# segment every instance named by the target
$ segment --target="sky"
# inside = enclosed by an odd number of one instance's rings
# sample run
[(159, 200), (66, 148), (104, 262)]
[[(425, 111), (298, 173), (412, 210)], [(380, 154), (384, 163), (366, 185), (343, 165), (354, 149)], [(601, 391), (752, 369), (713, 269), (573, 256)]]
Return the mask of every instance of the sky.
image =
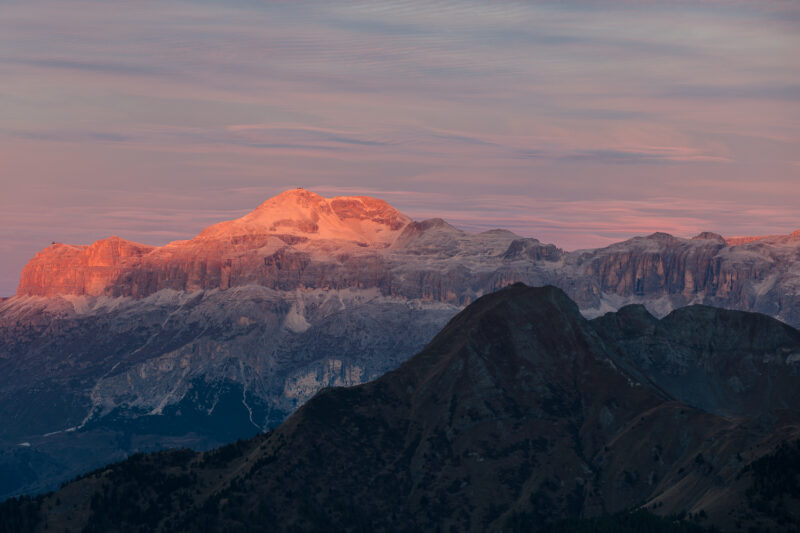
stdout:
[(382, 198), (417, 220), (437, 216), (472, 232), (501, 226), (569, 250), (597, 246), (660, 230), (685, 238), (706, 230), (728, 235), (787, 233), (800, 229), (800, 7), (797, 1), (690, 1), (432, 2), (300, 2), (249, 0), (140, 0), (134, 1), (0, 0), (0, 295), (13, 295), (26, 260), (53, 241), (84, 245), (113, 234), (152, 245), (191, 237), (213, 222), (240, 217), (271, 196), (298, 185), (327, 196), (361, 194)]

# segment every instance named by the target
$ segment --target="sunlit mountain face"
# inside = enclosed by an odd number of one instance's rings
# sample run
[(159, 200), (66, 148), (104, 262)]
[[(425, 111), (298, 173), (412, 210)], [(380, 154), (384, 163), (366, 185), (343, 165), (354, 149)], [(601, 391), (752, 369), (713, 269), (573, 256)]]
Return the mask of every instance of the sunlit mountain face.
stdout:
[(75, 246), (55, 244), (40, 253), (24, 271), (17, 293), (21, 295), (55, 296), (60, 294), (97, 296), (107, 294), (142, 297), (165, 288), (188, 290), (218, 288), (224, 289), (254, 281), (269, 263), (267, 258), (288, 247), (313, 253), (321, 259), (334, 259), (346, 251), (362, 248), (369, 250), (388, 248), (412, 220), (384, 202), (370, 197), (337, 197), (330, 200), (304, 189), (288, 191), (263, 203), (251, 213), (241, 218), (212, 225), (191, 240), (172, 242), (162, 247), (152, 247), (114, 237), (95, 242), (90, 246)]
[(660, 315), (686, 303), (722, 303), (737, 308), (761, 311), (797, 324), (796, 306), (779, 303), (796, 297), (797, 261), (800, 250), (800, 231), (785, 235), (728, 238), (706, 231), (686, 240), (661, 232), (597, 249), (571, 253), (500, 228), (471, 235), (438, 218), (417, 222), (382, 200), (365, 196), (327, 198), (299, 187), (267, 200), (246, 216), (209, 226), (192, 239), (153, 247), (110, 236), (86, 247), (56, 243), (38, 253), (23, 270), (17, 296), (142, 297), (167, 289), (186, 292), (254, 285), (279, 290), (373, 289), (383, 296), (425, 299), (463, 305), (488, 292), (517, 281), (556, 284), (571, 292), (587, 313), (594, 315), (632, 301), (645, 300)]

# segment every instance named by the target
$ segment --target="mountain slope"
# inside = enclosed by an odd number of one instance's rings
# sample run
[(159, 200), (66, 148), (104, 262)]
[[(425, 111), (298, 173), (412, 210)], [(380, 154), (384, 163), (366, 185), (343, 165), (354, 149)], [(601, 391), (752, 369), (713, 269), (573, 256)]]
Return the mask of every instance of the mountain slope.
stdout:
[[(762, 492), (748, 492), (771, 461), (786, 461), (779, 443), (799, 438), (797, 404), (784, 411), (765, 410), (752, 417), (721, 417), (678, 401), (654, 382), (626, 371), (614, 361), (629, 361), (624, 350), (603, 336), (602, 321), (588, 322), (563, 292), (553, 287), (535, 288), (516, 285), (480, 299), (454, 318), (418, 355), (375, 381), (357, 387), (324, 389), (271, 433), (209, 453), (173, 452), (138, 457), (92, 474), (43, 499), (39, 508), (49, 525), (70, 530), (98, 531), (124, 527), (158, 530), (244, 529), (267, 524), (274, 530), (473, 531), (528, 530), (565, 517), (596, 516), (643, 505), (660, 514), (688, 512), (724, 529), (758, 524), (775, 527), (779, 518), (753, 504)], [(785, 502), (780, 520), (798, 520), (798, 495), (779, 493)], [(736, 330), (724, 321), (705, 313), (697, 327)], [(740, 320), (757, 336), (763, 334), (760, 315), (743, 315)], [(787, 349), (796, 350), (796, 332), (789, 332)]]
[[(657, 317), (690, 303), (762, 312), (800, 326), (800, 234), (730, 241), (708, 232), (686, 240), (659, 233), (598, 249), (567, 253), (554, 246), (498, 229), (472, 235), (438, 219), (414, 221), (380, 200), (361, 196), (326, 198), (301, 189), (288, 191), (265, 202), (245, 217), (211, 226), (192, 239), (154, 248), (112, 237), (87, 246), (53, 245), (40, 252), (24, 269), (17, 296), (0, 301), (0, 497), (52, 488), (71, 476), (132, 453), (172, 446), (206, 448), (272, 428), (323, 386), (359, 384), (393, 369), (423, 347), (465, 304), (514, 282), (562, 287), (586, 316), (597, 316), (631, 303), (642, 303)], [(717, 383), (716, 402), (741, 385), (756, 391), (773, 377)], [(755, 392), (746, 402), (760, 402)]]
[(746, 416), (779, 409), (796, 409), (800, 407), (800, 390), (797, 386), (800, 375), (800, 331), (767, 316), (697, 305), (677, 309), (661, 320), (656, 319), (642, 306), (625, 306), (617, 312), (596, 319), (592, 322), (602, 337), (620, 347), (628, 369), (647, 377), (675, 398), (706, 411), (725, 416)]
[(452, 306), (436, 303), (424, 306), (382, 297), (376, 293), (341, 291), (287, 294), (260, 287), (240, 287), (229, 290), (188, 294), (163, 292), (143, 300), (105, 299), (80, 314), (59, 311), (49, 302), (32, 303), (9, 327), (0, 358), (0, 447), (0, 497), (24, 490), (50, 490), (69, 478), (135, 452), (178, 446), (205, 449), (259, 433), (278, 425), (284, 418), (323, 386), (352, 385), (374, 378), (403, 362), (408, 355), (420, 349), (455, 312)]

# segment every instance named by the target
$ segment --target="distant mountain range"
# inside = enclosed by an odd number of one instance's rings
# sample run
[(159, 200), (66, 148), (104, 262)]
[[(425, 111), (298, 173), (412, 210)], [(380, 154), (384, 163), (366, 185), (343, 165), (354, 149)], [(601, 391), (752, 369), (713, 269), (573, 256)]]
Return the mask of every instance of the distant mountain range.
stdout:
[[(360, 384), (397, 367), (420, 349), (465, 305), (514, 282), (561, 287), (577, 304), (585, 317), (596, 317), (630, 303), (642, 304), (657, 318), (690, 303), (765, 313), (797, 327), (800, 323), (800, 234), (729, 240), (707, 232), (689, 240), (658, 233), (599, 249), (571, 252), (499, 229), (471, 235), (437, 219), (415, 222), (381, 200), (365, 197), (326, 198), (299, 188), (272, 198), (244, 217), (209, 227), (194, 238), (155, 248), (114, 237), (86, 246), (55, 244), (38, 253), (24, 269), (16, 296), (0, 301), (0, 497), (52, 488), (72, 476), (135, 452), (178, 446), (205, 449), (271, 429), (319, 390), (327, 386)], [(723, 408), (740, 385), (718, 365), (717, 388), (707, 394)], [(689, 376), (692, 381), (712, 372), (704, 365)], [(747, 405), (766, 401), (753, 391)], [(646, 354), (636, 365), (649, 369)]]
[[(677, 310), (660, 320), (636, 304), (588, 321), (563, 291), (554, 287), (532, 288), (516, 284), (479, 299), (457, 315), (418, 355), (374, 381), (356, 387), (324, 389), (272, 432), (207, 453), (179, 450), (135, 457), (87, 475), (43, 499), (10, 502), (0, 508), (9, 530), (106, 531), (247, 531), (256, 528), (285, 531), (693, 531), (712, 526), (722, 531), (795, 531), (800, 523), (800, 391), (800, 332), (768, 316), (696, 305)], [(599, 529), (577, 519), (613, 514), (618, 527)], [(666, 518), (659, 522), (645, 514), (626, 514), (636, 507)]]
[(694, 302), (767, 313), (791, 324), (800, 325), (800, 231), (785, 236), (729, 237), (706, 232), (685, 240), (661, 232), (597, 249), (567, 253), (554, 246), (498, 229), (476, 234), (466, 233), (437, 218), (416, 222), (381, 200), (362, 196), (327, 199), (300, 188), (274, 197), (240, 219), (212, 225), (193, 239), (155, 248), (113, 237), (85, 246), (54, 244), (36, 255), (23, 270), (17, 296), (80, 297), (89, 302), (98, 297), (131, 297), (140, 299), (168, 289), (185, 293), (254, 285), (281, 291), (316, 289), (376, 289), (382, 296), (464, 305), (484, 294), (513, 282), (550, 283), (564, 288), (587, 314), (596, 315), (637, 299), (660, 314)]

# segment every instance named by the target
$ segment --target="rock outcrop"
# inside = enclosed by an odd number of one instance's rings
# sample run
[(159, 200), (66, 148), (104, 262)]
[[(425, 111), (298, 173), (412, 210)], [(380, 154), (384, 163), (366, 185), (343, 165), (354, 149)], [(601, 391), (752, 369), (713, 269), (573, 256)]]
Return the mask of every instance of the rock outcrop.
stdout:
[(35, 296), (79, 295), (98, 295), (106, 293), (119, 279), (123, 272), (132, 265), (141, 264), (142, 258), (156, 248), (112, 236), (107, 239), (100, 240), (89, 246), (78, 246), (56, 243), (38, 253), (26, 266), (23, 271), (17, 293), (18, 295)]

